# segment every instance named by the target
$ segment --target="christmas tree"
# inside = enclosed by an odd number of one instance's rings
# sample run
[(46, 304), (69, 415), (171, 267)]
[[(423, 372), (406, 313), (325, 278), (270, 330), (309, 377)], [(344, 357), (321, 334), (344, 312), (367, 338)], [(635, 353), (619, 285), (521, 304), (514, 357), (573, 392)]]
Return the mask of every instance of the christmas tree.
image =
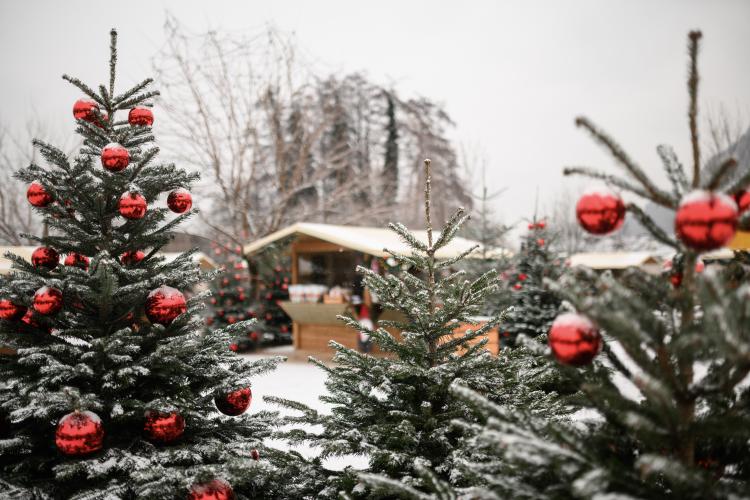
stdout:
[[(363, 274), (366, 287), (378, 297), (382, 306), (403, 316), (401, 321), (381, 321), (375, 330), (366, 329), (353, 319), (341, 318), (352, 327), (365, 332), (387, 357), (374, 357), (332, 342), (330, 346), (335, 350), (334, 365), (330, 367), (315, 359), (310, 360), (327, 372), (327, 394), (320, 399), (332, 406), (330, 415), (322, 414), (306, 406), (274, 397), (267, 399), (302, 413), (286, 420), (289, 424), (320, 425), (323, 431), (315, 432), (300, 427), (280, 434), (294, 443), (305, 443), (320, 447), (320, 459), (353, 454), (366, 456), (369, 461), (368, 472), (381, 474), (405, 484), (420, 483), (414, 467), (415, 460), (423, 461), (435, 469), (440, 477), (459, 483), (463, 480), (456, 472), (454, 453), (459, 445), (459, 435), (450, 422), (457, 417), (472, 418), (468, 407), (449, 393), (449, 386), (457, 380), (483, 393), (499, 381), (499, 366), (496, 359), (484, 348), (487, 340), (469, 344), (496, 326), (500, 318), (493, 318), (483, 325), (459, 335), (453, 332), (460, 322), (472, 322), (471, 318), (483, 305), (488, 295), (498, 288), (496, 272), (490, 271), (473, 281), (467, 280), (464, 272), (450, 272), (451, 267), (473, 249), (451, 260), (437, 262), (434, 252), (448, 245), (466, 218), (463, 210), (457, 211), (440, 232), (433, 232), (431, 222), (430, 161), (425, 160), (425, 206), (427, 241), (420, 241), (401, 224), (389, 225), (412, 249), (410, 256), (391, 252), (396, 263), (409, 270), (383, 276), (361, 266), (358, 270)], [(329, 477), (324, 489), (313, 492), (316, 497), (336, 497), (341, 490), (354, 497), (366, 497), (371, 493), (359, 483), (355, 471), (347, 469), (342, 472), (323, 471)], [(400, 337), (388, 332), (385, 327), (399, 329)]]
[(521, 244), (520, 251), (514, 256), (512, 268), (504, 273), (509, 287), (513, 293), (510, 300), (510, 307), (499, 327), (502, 345), (515, 345), (517, 337), (521, 335), (531, 338), (546, 334), (560, 309), (561, 299), (543, 284), (545, 278), (555, 280), (560, 276), (562, 267), (558, 256), (549, 250), (550, 237), (545, 220), (533, 220), (528, 227), (528, 231)]
[[(31, 165), (19, 171), (16, 177), (29, 184), (29, 199), (50, 229), (48, 236), (24, 236), (40, 243), (30, 263), (13, 254), (14, 270), (0, 281), (0, 342), (16, 351), (14, 355), (0, 357), (0, 411), (5, 422), (0, 441), (0, 495), (4, 498), (231, 498), (231, 489), (255, 497), (277, 495), (293, 481), (279, 477), (299, 470), (296, 456), (264, 448), (261, 440), (270, 434), (277, 416), (271, 412), (245, 413), (251, 401), (250, 379), (277, 366), (278, 358), (249, 363), (227, 349), (231, 337), (249, 326), (243, 321), (204, 336), (199, 311), (208, 293), (190, 294), (191, 287), (213, 276), (202, 274), (187, 252), (169, 263), (157, 253), (171, 238), (171, 231), (192, 214), (189, 189), (198, 177), (172, 165), (156, 163), (151, 102), (156, 95), (149, 78), (116, 95), (117, 33), (112, 31), (108, 86), (100, 85), (97, 91), (77, 79), (63, 76), (86, 96), (75, 103), (74, 114), (83, 145), (76, 158), (68, 158), (58, 148), (38, 140), (34, 143), (49, 166)], [(169, 210), (158, 206), (159, 197), (166, 193)]]
[[(569, 168), (565, 172), (606, 180), (608, 184), (675, 211), (675, 235), (664, 233), (635, 203), (626, 205), (618, 195), (598, 189), (582, 196), (577, 205), (577, 216), (584, 229), (594, 234), (607, 234), (620, 226), (627, 211), (637, 218), (656, 239), (674, 248), (678, 254), (672, 265), (680, 265), (681, 279), (675, 286), (666, 274), (652, 275), (633, 267), (618, 278), (580, 268), (552, 286), (577, 312), (560, 315), (550, 330), (550, 349), (571, 381), (580, 381), (583, 414), (577, 419), (552, 419), (516, 408), (492, 404), (482, 395), (464, 386), (454, 385), (454, 395), (476, 406), (486, 422), (474, 444), (489, 456), (484, 462), (464, 464), (479, 478), (471, 493), (477, 497), (550, 498), (746, 498), (750, 490), (750, 390), (746, 380), (750, 370), (750, 311), (747, 282), (737, 282), (737, 270), (747, 262), (746, 252), (738, 252), (733, 263), (723, 269), (711, 265), (702, 273), (695, 272), (699, 254), (724, 246), (735, 234), (736, 229), (750, 227), (750, 213), (739, 208), (732, 198), (742, 200), (750, 180), (750, 165), (739, 165), (734, 158), (724, 158), (716, 164), (702, 165), (697, 123), (698, 51), (700, 32), (689, 33), (689, 121), (692, 168), (689, 176), (669, 146), (658, 147), (671, 186), (663, 190), (611, 138), (583, 117), (576, 121), (609, 150), (630, 179), (581, 168)], [(434, 482), (432, 490), (448, 491), (446, 498), (456, 494), (444, 482)], [(422, 469), (424, 477), (436, 477), (433, 471)], [(419, 491), (402, 491), (403, 496), (417, 496)]]

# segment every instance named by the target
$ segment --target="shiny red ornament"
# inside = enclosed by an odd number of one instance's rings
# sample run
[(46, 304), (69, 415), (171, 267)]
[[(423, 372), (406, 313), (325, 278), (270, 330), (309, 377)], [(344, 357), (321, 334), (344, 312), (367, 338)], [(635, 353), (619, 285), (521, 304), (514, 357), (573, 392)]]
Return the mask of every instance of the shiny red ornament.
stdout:
[(218, 410), (222, 413), (229, 416), (238, 416), (245, 412), (250, 406), (252, 399), (252, 394), (251, 389), (248, 387), (226, 393), (218, 394), (214, 397), (214, 402)]
[(573, 313), (564, 313), (556, 318), (550, 329), (548, 341), (554, 356), (561, 364), (576, 366), (582, 366), (590, 363), (598, 353), (601, 347), (601, 336), (598, 330), (590, 320), (583, 316)]
[[(678, 288), (682, 284), (683, 275), (681, 271), (673, 271), (673, 264), (672, 260), (667, 260), (664, 264), (663, 268), (667, 271), (672, 271), (670, 274), (669, 276), (670, 282), (674, 288)], [(705, 268), (705, 263), (700, 259), (696, 261), (695, 269), (695, 273), (702, 273)]]
[(248, 337), (254, 342), (256, 342), (259, 340), (260, 336), (260, 334), (256, 331), (252, 331), (249, 335)]
[(546, 241), (542, 238), (540, 238), (536, 241), (538, 246), (544, 246), (545, 242)]
[(84, 120), (90, 122), (94, 122), (98, 119), (96, 113), (100, 110), (98, 103), (91, 99), (79, 99), (74, 103), (73, 112), (74, 118), (77, 120)]
[(576, 206), (576, 215), (579, 222), (583, 229), (592, 234), (598, 235), (602, 235), (610, 233), (620, 228), (624, 221), (626, 209), (623, 201), (617, 194), (605, 189), (589, 190), (581, 196)]
[(173, 191), (168, 195), (167, 204), (170, 210), (176, 213), (183, 213), (189, 210), (192, 206), (192, 196), (186, 189), (178, 189)]
[(83, 269), (88, 271), (90, 260), (87, 256), (74, 252), (70, 252), (72, 253), (67, 254), (64, 260), (64, 265), (69, 266), (75, 266)]
[(185, 422), (183, 417), (177, 412), (165, 413), (154, 411), (148, 411), (145, 415), (144, 431), (149, 441), (165, 444), (173, 442), (183, 435), (185, 427)]
[(137, 264), (141, 262), (145, 257), (145, 252), (138, 250), (133, 250), (131, 251), (126, 251), (121, 255), (120, 260), (122, 264), (128, 266)]
[(230, 343), (229, 349), (234, 352), (237, 352), (239, 347), (237, 343), (232, 343), (231, 345)]
[(736, 203), (729, 197), (723, 194), (697, 190), (684, 197), (677, 211), (675, 219), (675, 230), (681, 241), (694, 250), (703, 251), (709, 251), (722, 247), (735, 236), (738, 220), (738, 212)]
[(146, 300), (145, 307), (145, 311), (148, 318), (152, 323), (158, 323), (167, 326), (178, 316), (187, 311), (186, 300), (183, 294), (176, 289), (165, 285), (151, 291)]
[(520, 290), (522, 287), (521, 283), (517, 283), (515, 284), (514, 284), (513, 288), (516, 290)]
[(59, 254), (52, 247), (39, 247), (32, 252), (31, 260), (33, 267), (43, 267), (52, 270), (59, 264)]
[(188, 496), (188, 500), (235, 500), (235, 495), (229, 483), (222, 479), (217, 478), (209, 482), (199, 483), (192, 485)]
[(109, 143), (102, 149), (101, 158), (101, 162), (103, 167), (112, 172), (120, 172), (128, 166), (130, 161), (130, 156), (128, 150), (118, 143)]
[(546, 226), (546, 222), (545, 221), (541, 221), (537, 223), (536, 226), (539, 229), (545, 229)]
[(26, 194), (28, 202), (33, 206), (43, 208), (48, 206), (53, 200), (52, 195), (48, 193), (42, 185), (36, 182), (32, 182), (29, 186)]
[(528, 277), (528, 275), (524, 273), (520, 273), (518, 276), (518, 280), (521, 281), (525, 281)]
[(739, 214), (744, 213), (750, 206), (750, 190), (743, 190), (733, 195), (733, 198), (737, 205)]
[(237, 322), (237, 321), (236, 317), (232, 316), (229, 316), (227, 319), (227, 323), (229, 324), (233, 324)]
[(118, 204), (119, 213), (125, 218), (133, 220), (144, 218), (147, 208), (147, 203), (145, 198), (140, 194), (132, 192), (122, 194)]
[(259, 451), (256, 449), (251, 449), (250, 454), (251, 458), (256, 461), (259, 460), (260, 456)]
[(153, 125), (154, 117), (152, 112), (148, 107), (136, 106), (129, 111), (128, 116), (128, 123), (132, 126), (149, 126)]
[(37, 328), (41, 328), (40, 324), (36, 320), (34, 316), (33, 310), (29, 307), (24, 315), (20, 321), (30, 327)]
[(88, 411), (76, 411), (66, 415), (59, 421), (55, 435), (55, 443), (60, 452), (66, 455), (73, 456), (80, 456), (89, 454), (99, 450), (103, 447), (104, 429), (101, 420), (95, 413)]
[(0, 319), (8, 321), (16, 321), (20, 319), (25, 315), (27, 311), (27, 307), (13, 303), (13, 302), (7, 299), (2, 299), (0, 302)]
[(43, 286), (36, 291), (33, 300), (33, 307), (36, 312), (42, 315), (55, 315), (62, 309), (63, 303), (63, 294), (59, 289), (47, 286)]

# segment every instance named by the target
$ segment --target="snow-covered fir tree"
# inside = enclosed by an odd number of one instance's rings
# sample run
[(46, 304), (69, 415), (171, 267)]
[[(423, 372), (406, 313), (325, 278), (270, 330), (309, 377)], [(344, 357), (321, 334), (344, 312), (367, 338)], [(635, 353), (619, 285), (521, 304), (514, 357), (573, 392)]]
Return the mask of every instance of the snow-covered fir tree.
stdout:
[[(675, 211), (675, 235), (660, 230), (634, 202), (626, 209), (650, 230), (653, 237), (677, 250), (682, 267), (681, 283), (673, 285), (666, 274), (652, 275), (632, 267), (620, 277), (578, 268), (551, 285), (578, 313), (561, 317), (552, 326), (550, 347), (572, 382), (588, 376), (591, 380), (581, 385), (581, 412), (576, 419), (553, 419), (518, 408), (490, 403), (485, 396), (456, 383), (453, 395), (475, 406), (485, 421), (474, 444), (488, 455), (485, 461), (466, 465), (475, 472), (477, 480), (472, 490), (455, 490), (425, 467), (420, 471), (440, 498), (454, 498), (466, 492), (472, 498), (672, 498), (677, 499), (746, 498), (750, 492), (750, 387), (747, 382), (750, 371), (750, 286), (744, 281), (747, 252), (737, 252), (734, 261), (724, 269), (712, 266), (697, 274), (695, 263), (702, 252), (727, 244), (737, 228), (750, 229), (750, 213), (741, 207), (750, 179), (750, 166), (728, 157), (712, 172), (702, 168), (697, 124), (698, 50), (700, 32), (689, 33), (689, 122), (692, 163), (689, 175), (668, 146), (658, 148), (670, 183), (666, 190), (656, 185), (610, 137), (582, 117), (576, 121), (608, 149), (630, 179), (581, 168), (567, 169), (567, 173), (591, 176)], [(426, 498), (428, 494), (389, 483), (391, 490), (404, 497)], [(617, 216), (610, 198), (603, 223), (613, 229)], [(599, 231), (585, 215), (578, 213), (584, 227)], [(602, 354), (593, 358), (601, 341)], [(740, 209), (727, 194), (740, 201)]]
[[(0, 497), (7, 498), (180, 498), (209, 489), (253, 498), (294, 496), (293, 476), (307, 466), (296, 455), (278, 452), (262, 445), (277, 420), (275, 413), (246, 411), (251, 399), (251, 378), (276, 367), (279, 357), (250, 363), (227, 349), (232, 335), (249, 325), (241, 321), (205, 336), (199, 311), (208, 295), (189, 291), (213, 276), (202, 274), (187, 252), (169, 263), (157, 253), (172, 238), (172, 230), (191, 215), (189, 189), (198, 176), (169, 164), (157, 164), (150, 104), (156, 95), (150, 78), (116, 94), (117, 33), (112, 29), (108, 85), (92, 88), (75, 78), (63, 76), (84, 94), (74, 107), (77, 129), (84, 142), (77, 156), (69, 158), (53, 145), (37, 140), (35, 144), (47, 165), (33, 164), (18, 171), (17, 178), (29, 184), (29, 199), (50, 229), (48, 236), (26, 236), (40, 245), (30, 262), (9, 253), (14, 269), (0, 280), (0, 340), (13, 354), (0, 356), (0, 411), (6, 424), (0, 437)], [(162, 207), (159, 200), (167, 193), (171, 211)]]
[[(429, 464), (441, 478), (459, 485), (463, 480), (456, 463), (460, 434), (450, 423), (456, 418), (472, 419), (468, 405), (450, 395), (449, 386), (458, 380), (480, 392), (486, 392), (501, 380), (498, 361), (484, 348), (486, 340), (468, 345), (496, 325), (500, 318), (493, 318), (483, 325), (460, 334), (453, 333), (459, 322), (469, 322), (498, 285), (496, 272), (490, 271), (473, 281), (467, 280), (463, 272), (450, 272), (451, 267), (467, 254), (448, 261), (438, 261), (434, 254), (450, 242), (466, 218), (462, 210), (457, 211), (439, 233), (432, 230), (430, 203), (430, 161), (425, 160), (427, 241), (420, 241), (401, 224), (389, 225), (413, 249), (410, 255), (391, 253), (399, 265), (409, 271), (381, 276), (367, 269), (359, 268), (369, 289), (378, 296), (382, 306), (403, 315), (402, 321), (381, 321), (377, 330), (364, 330), (386, 357), (374, 357), (332, 342), (335, 352), (332, 367), (312, 359), (327, 375), (327, 394), (320, 399), (331, 406), (331, 414), (325, 414), (300, 404), (273, 397), (267, 399), (299, 412), (286, 420), (297, 428), (280, 435), (292, 442), (313, 445), (321, 450), (319, 460), (334, 456), (363, 455), (368, 459), (367, 472), (382, 474), (404, 485), (419, 485), (421, 481), (415, 472), (415, 460)], [(360, 482), (355, 470), (348, 468), (343, 471), (321, 471), (328, 478), (324, 487), (312, 492), (317, 498), (336, 498), (341, 491), (353, 497), (370, 497), (374, 494)], [(362, 326), (352, 319), (342, 318), (353, 328), (362, 330)], [(397, 328), (401, 335), (394, 335), (384, 328)], [(309, 429), (310, 425), (320, 426), (320, 431)]]
[(546, 222), (542, 220), (533, 220), (528, 227), (528, 231), (524, 237), (519, 252), (514, 256), (511, 268), (503, 274), (512, 293), (509, 308), (499, 329), (503, 345), (515, 345), (517, 336), (522, 335), (531, 338), (546, 334), (560, 309), (561, 299), (544, 284), (545, 279), (556, 280), (560, 275), (563, 268), (560, 257), (550, 250), (551, 235)]

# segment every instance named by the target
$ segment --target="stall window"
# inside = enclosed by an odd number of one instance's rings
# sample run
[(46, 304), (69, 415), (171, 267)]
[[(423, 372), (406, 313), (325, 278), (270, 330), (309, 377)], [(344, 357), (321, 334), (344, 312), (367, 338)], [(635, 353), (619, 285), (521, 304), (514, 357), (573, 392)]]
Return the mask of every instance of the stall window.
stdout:
[(298, 284), (322, 284), (328, 287), (339, 286), (351, 289), (360, 279), (355, 270), (357, 265), (362, 263), (362, 257), (360, 253), (350, 251), (313, 253), (298, 254)]

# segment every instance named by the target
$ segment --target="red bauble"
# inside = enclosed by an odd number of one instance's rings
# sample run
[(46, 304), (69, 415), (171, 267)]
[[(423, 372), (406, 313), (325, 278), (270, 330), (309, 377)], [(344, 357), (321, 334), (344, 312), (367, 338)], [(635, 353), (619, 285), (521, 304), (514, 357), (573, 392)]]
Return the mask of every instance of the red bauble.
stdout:
[(541, 221), (537, 223), (536, 226), (539, 229), (544, 229), (546, 227), (546, 223), (545, 221)]
[(229, 349), (234, 352), (237, 352), (239, 347), (237, 343), (232, 343), (231, 345), (230, 343)]
[(252, 331), (248, 336), (253, 342), (257, 342), (259, 340), (260, 336), (260, 334), (256, 331)]
[(518, 276), (518, 280), (521, 281), (525, 281), (528, 277), (528, 275), (524, 273), (520, 273)]
[(120, 260), (123, 265), (133, 265), (141, 262), (145, 257), (145, 252), (138, 250), (132, 251), (127, 251), (122, 254)]
[(102, 423), (100, 419), (95, 413), (88, 411), (76, 411), (63, 417), (58, 424), (55, 435), (55, 442), (57, 447), (63, 454), (71, 456), (79, 456), (88, 454), (100, 450), (103, 445), (104, 431)]
[(30, 327), (36, 328), (40, 328), (40, 324), (36, 320), (34, 317), (33, 310), (29, 307), (24, 315), (20, 321)]
[[(672, 260), (667, 260), (664, 264), (663, 268), (667, 271), (671, 271), (669, 278), (672, 285), (676, 288), (680, 286), (682, 282), (683, 276), (682, 272), (680, 270), (672, 271), (673, 268), (673, 264)], [(695, 269), (695, 273), (702, 273), (705, 268), (705, 263), (700, 259), (696, 261)]]
[(251, 458), (256, 461), (259, 460), (260, 456), (259, 451), (256, 449), (251, 449), (250, 454)]
[(232, 316), (229, 316), (227, 319), (227, 323), (229, 324), (233, 324), (237, 322), (237, 321), (236, 317)]
[(29, 185), (27, 192), (27, 199), (31, 205), (37, 207), (41, 208), (46, 207), (53, 201), (53, 197), (48, 193), (42, 185), (36, 182), (34, 182)]
[(33, 307), (36, 312), (43, 315), (55, 315), (62, 309), (63, 301), (63, 295), (61, 291), (53, 287), (44, 286), (36, 290), (33, 301)]
[(251, 389), (249, 387), (222, 394), (217, 394), (214, 399), (215, 404), (218, 410), (222, 413), (229, 416), (238, 416), (245, 412), (250, 406), (252, 399), (252, 394)]
[(50, 270), (54, 269), (59, 263), (59, 254), (53, 248), (47, 247), (39, 247), (32, 252), (31, 261), (34, 267), (44, 267)]
[(8, 321), (15, 321), (21, 319), (25, 315), (27, 311), (27, 307), (13, 303), (12, 301), (3, 298), (0, 302), (0, 319)]
[(734, 199), (738, 207), (738, 212), (741, 214), (745, 212), (750, 206), (750, 190), (743, 190), (733, 195), (733, 199)]
[(585, 317), (574, 313), (566, 313), (557, 317), (551, 327), (548, 340), (554, 356), (560, 363), (575, 366), (582, 366), (590, 363), (598, 353), (601, 347), (601, 337), (599, 332), (592, 322)]
[(129, 111), (128, 116), (128, 121), (131, 126), (152, 126), (154, 119), (152, 112), (148, 107), (136, 106)]
[(222, 479), (217, 478), (209, 482), (194, 484), (191, 488), (188, 496), (188, 500), (235, 500), (235, 495), (229, 483)]
[(738, 219), (737, 205), (731, 198), (723, 194), (697, 190), (684, 197), (677, 211), (675, 219), (675, 230), (679, 238), (690, 248), (701, 251), (709, 251), (722, 247), (734, 237), (736, 231)]
[(118, 143), (110, 143), (103, 147), (101, 155), (101, 162), (103, 167), (112, 172), (117, 172), (121, 171), (127, 167), (130, 160), (130, 156), (128, 150)]
[(90, 260), (88, 257), (78, 253), (73, 252), (68, 254), (64, 260), (64, 265), (69, 266), (75, 266), (83, 269), (88, 271)]
[(516, 290), (520, 290), (522, 287), (521, 283), (517, 283), (515, 284), (514, 284), (513, 288)]
[(79, 119), (91, 122), (95, 122), (97, 117), (95, 112), (100, 110), (98, 103), (91, 99), (79, 99), (74, 103), (73, 112), (75, 119), (79, 121)]
[(621, 227), (624, 221), (626, 208), (623, 201), (617, 194), (605, 189), (598, 189), (585, 192), (576, 204), (576, 215), (579, 222), (583, 229), (592, 234), (598, 235), (602, 235), (610, 233)]
[(144, 218), (147, 208), (147, 203), (145, 198), (140, 194), (132, 192), (122, 194), (118, 204), (119, 213), (125, 218), (133, 220)]
[(137, 264), (142, 261), (145, 257), (145, 252), (138, 250), (134, 250), (132, 251), (126, 251), (121, 255), (120, 260), (122, 264), (127, 266)]
[(166, 413), (152, 411), (148, 411), (145, 415), (144, 431), (147, 437), (150, 441), (166, 444), (175, 441), (184, 434), (185, 422), (182, 416), (178, 412)]
[(183, 213), (189, 210), (192, 206), (192, 196), (186, 189), (178, 189), (171, 192), (168, 196), (167, 202), (169, 209), (176, 213)]
[(167, 326), (178, 316), (187, 310), (185, 297), (181, 292), (174, 288), (164, 285), (151, 291), (146, 299), (145, 308), (146, 314), (149, 320), (153, 323), (158, 323)]

